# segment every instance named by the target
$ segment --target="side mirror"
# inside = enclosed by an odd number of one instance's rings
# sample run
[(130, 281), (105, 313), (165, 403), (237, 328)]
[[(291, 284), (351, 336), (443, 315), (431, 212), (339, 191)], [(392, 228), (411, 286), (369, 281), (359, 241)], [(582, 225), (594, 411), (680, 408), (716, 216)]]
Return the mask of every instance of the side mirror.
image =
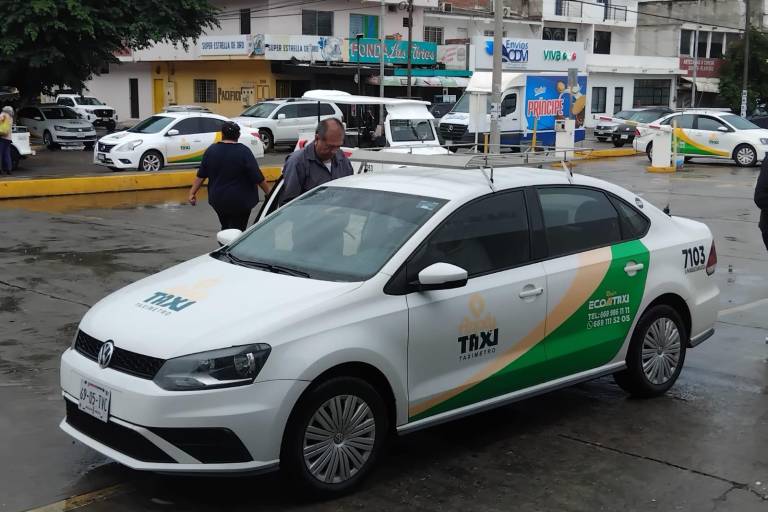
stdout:
[(217, 242), (223, 246), (230, 245), (233, 241), (237, 239), (243, 232), (238, 229), (227, 229), (218, 232), (216, 236)]
[(280, 120), (286, 119), (286, 115), (282, 113), (280, 113), (279, 115), (278, 113), (277, 119)]
[(731, 131), (726, 127), (724, 126), (720, 126), (716, 129), (720, 132), (727, 133)]
[(179, 135), (179, 130), (175, 129), (170, 129), (166, 134), (166, 136), (175, 136)]
[(468, 274), (466, 270), (457, 266), (443, 262), (430, 265), (418, 273), (418, 291), (438, 290), (459, 288), (465, 286), (468, 280)]

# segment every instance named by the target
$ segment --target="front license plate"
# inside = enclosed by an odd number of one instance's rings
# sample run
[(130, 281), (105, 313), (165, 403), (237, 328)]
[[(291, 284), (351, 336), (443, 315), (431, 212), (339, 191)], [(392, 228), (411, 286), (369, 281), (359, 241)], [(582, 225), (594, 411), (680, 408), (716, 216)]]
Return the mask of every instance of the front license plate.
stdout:
[(628, 135), (624, 134), (626, 135), (621, 135), (620, 139), (621, 138), (623, 140), (624, 140), (628, 139)]
[(104, 117), (100, 119), (105, 122), (109, 122), (111, 119), (107, 117)]
[(75, 135), (79, 138), (85, 138), (86, 135), (83, 133), (79, 133)]
[(104, 422), (108, 422), (111, 393), (109, 389), (83, 378), (81, 382), (79, 401), (79, 409), (84, 412)]
[(103, 153), (98, 153), (97, 156), (97, 160), (101, 162), (104, 162), (106, 159), (106, 155)]

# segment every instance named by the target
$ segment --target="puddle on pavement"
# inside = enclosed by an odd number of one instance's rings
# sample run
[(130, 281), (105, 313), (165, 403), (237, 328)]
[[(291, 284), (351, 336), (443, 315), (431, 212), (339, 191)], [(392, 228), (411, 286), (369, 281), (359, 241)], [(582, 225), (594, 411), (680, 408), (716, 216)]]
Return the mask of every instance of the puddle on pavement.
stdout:
[[(0, 209), (21, 209), (38, 212), (53, 213), (63, 213), (102, 209), (127, 209), (145, 207), (169, 207), (178, 206), (186, 203), (188, 195), (188, 188), (152, 190), (59, 196), (36, 198), (12, 199), (0, 200)], [(202, 188), (198, 194), (198, 203), (207, 203), (207, 188)]]

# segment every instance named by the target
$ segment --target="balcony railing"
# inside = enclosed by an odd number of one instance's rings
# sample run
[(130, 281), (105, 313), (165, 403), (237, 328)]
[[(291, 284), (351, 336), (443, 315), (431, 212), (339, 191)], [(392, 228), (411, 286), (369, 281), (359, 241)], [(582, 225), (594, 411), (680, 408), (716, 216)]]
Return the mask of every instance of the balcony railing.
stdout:
[(622, 21), (627, 21), (627, 6), (615, 6), (607, 5), (605, 9), (605, 20)]
[(563, 0), (555, 0), (555, 15), (569, 17), (578, 18), (582, 18), (582, 11), (583, 3), (579, 1)]

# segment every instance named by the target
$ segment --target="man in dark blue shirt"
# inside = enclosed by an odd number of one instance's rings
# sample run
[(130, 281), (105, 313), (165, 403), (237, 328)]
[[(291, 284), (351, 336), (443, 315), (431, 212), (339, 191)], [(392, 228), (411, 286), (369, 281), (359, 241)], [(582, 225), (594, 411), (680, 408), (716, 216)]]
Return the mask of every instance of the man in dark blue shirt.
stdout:
[(350, 161), (340, 149), (344, 141), (344, 127), (338, 119), (330, 118), (320, 122), (316, 133), (314, 142), (306, 145), (302, 150), (292, 153), (286, 162), (283, 171), (284, 184), (280, 199), (280, 205), (285, 204), (300, 195), (326, 182), (353, 174), (353, 169)]
[(190, 204), (195, 205), (197, 201), (196, 194), (206, 179), (209, 179), (208, 190), (209, 202), (219, 217), (222, 230), (233, 228), (245, 231), (251, 211), (259, 201), (258, 188), (262, 189), (267, 196), (270, 189), (250, 149), (238, 142), (240, 135), (239, 126), (233, 122), (226, 122), (222, 128), (222, 141), (211, 146), (205, 151), (197, 176), (190, 190), (189, 197)]

